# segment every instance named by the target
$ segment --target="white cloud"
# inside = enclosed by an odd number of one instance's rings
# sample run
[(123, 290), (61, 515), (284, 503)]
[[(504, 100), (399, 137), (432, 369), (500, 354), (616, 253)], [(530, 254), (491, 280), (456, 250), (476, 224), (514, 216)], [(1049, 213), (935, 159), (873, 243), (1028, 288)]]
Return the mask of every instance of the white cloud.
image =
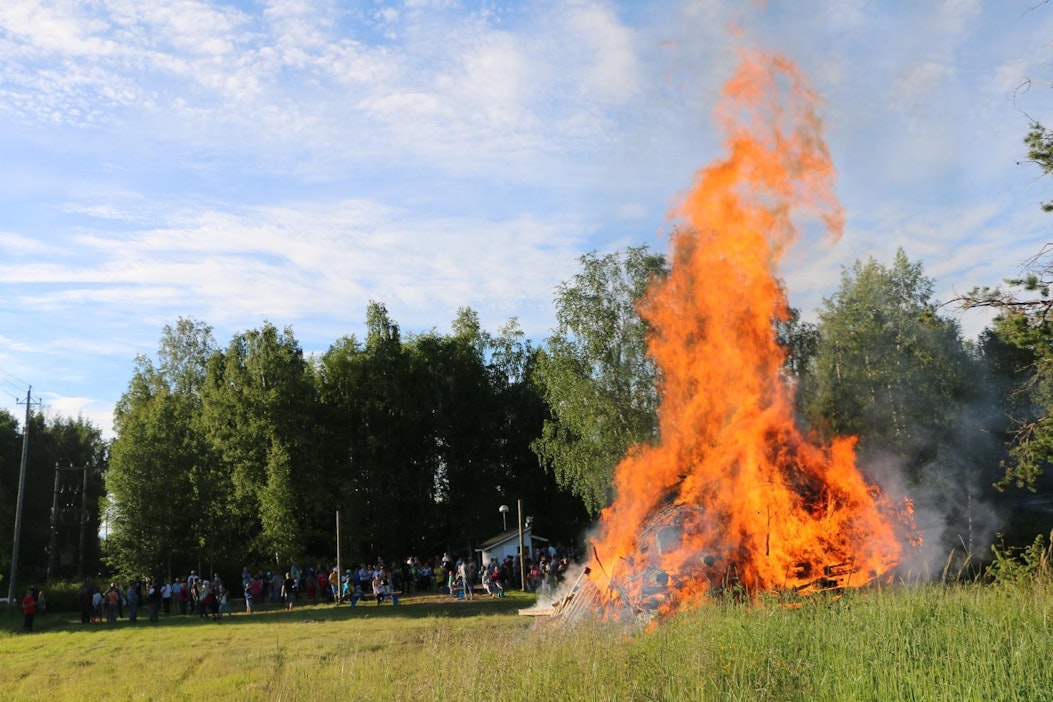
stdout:
[(566, 63), (586, 66), (582, 79), (583, 92), (586, 99), (618, 103), (633, 97), (639, 89), (642, 76), (633, 31), (621, 23), (617, 16), (613, 5), (582, 0), (568, 3), (565, 30), (557, 35), (560, 41), (568, 48), (571, 60)]
[(0, 348), (6, 349), (10, 351), (24, 353), (35, 353), (40, 350), (31, 345), (23, 342), (0, 335)]
[(962, 35), (970, 30), (970, 26), (980, 19), (982, 7), (980, 0), (943, 0), (937, 10), (937, 16), (934, 26), (937, 30), (950, 35)]
[[(71, 305), (138, 317), (155, 315), (158, 308), (189, 309), (209, 320), (250, 324), (259, 319), (293, 319), (314, 313), (323, 299), (339, 306), (350, 304), (350, 316), (338, 315), (345, 324), (356, 318), (372, 296), (389, 302), (393, 309), (411, 310), (413, 324), (425, 324), (429, 314), (469, 304), (484, 309), (513, 309), (541, 293), (545, 297), (572, 267), (585, 231), (576, 221), (525, 217), (497, 220), (468, 217), (428, 219), (397, 208), (355, 199), (241, 209), (172, 212), (162, 227), (130, 230), (121, 235), (86, 230), (69, 238), (65, 252), (52, 245), (52, 255), (40, 260), (33, 249), (11, 247), (27, 259), (0, 272), (0, 283), (31, 285), (18, 298), (27, 309), (54, 310)], [(118, 205), (101, 204), (108, 216), (121, 220)], [(142, 213), (134, 209), (126, 220), (137, 222)]]
[(81, 57), (108, 56), (118, 52), (117, 44), (110, 40), (100, 37), (108, 27), (106, 21), (92, 15), (73, 0), (60, 0), (48, 3), (37, 0), (6, 0), (0, 7), (0, 28), (6, 36), (18, 43), (3, 45), (4, 54), (19, 53), (33, 57), (50, 54), (69, 55)]
[(17, 233), (0, 231), (0, 251), (3, 251), (8, 260), (17, 259), (24, 257), (44, 257), (60, 255), (64, 250), (39, 237)]
[(82, 419), (99, 429), (104, 440), (115, 438), (113, 423), (113, 405), (92, 398), (82, 397), (66, 397), (52, 393), (48, 393), (40, 397), (45, 406), (44, 411), (46, 417), (53, 418), (67, 418)]

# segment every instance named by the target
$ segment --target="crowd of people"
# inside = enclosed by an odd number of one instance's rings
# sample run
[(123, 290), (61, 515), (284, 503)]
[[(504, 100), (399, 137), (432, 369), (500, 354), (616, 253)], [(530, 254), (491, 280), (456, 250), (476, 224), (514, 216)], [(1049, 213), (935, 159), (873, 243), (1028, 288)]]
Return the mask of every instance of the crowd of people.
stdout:
[(166, 616), (175, 613), (182, 615), (194, 615), (204, 619), (218, 620), (223, 614), (232, 615), (229, 591), (217, 573), (212, 579), (205, 579), (192, 570), (189, 576), (171, 579), (135, 580), (125, 586), (114, 580), (108, 586), (99, 586), (91, 579), (86, 579), (79, 589), (78, 597), (80, 604), (82, 624), (111, 623), (126, 617), (131, 624), (138, 621), (140, 610), (145, 608), (149, 621), (158, 622), (162, 614)]
[[(477, 586), (485, 597), (503, 597), (507, 588), (522, 589), (521, 572), (526, 576), (525, 590), (542, 593), (554, 591), (572, 559), (571, 555), (558, 553), (555, 549), (545, 549), (530, 557), (521, 570), (518, 557), (510, 556), (480, 566), (473, 558), (444, 556), (423, 560), (414, 556), (387, 566), (381, 558), (371, 565), (362, 563), (341, 573), (338, 567), (319, 564), (301, 568), (295, 561), (284, 571), (243, 568), (239, 584), (228, 585), (217, 572), (205, 579), (194, 570), (184, 577), (135, 580), (125, 585), (115, 580), (101, 586), (89, 578), (80, 587), (81, 622), (85, 624), (112, 623), (126, 618), (129, 623), (136, 623), (144, 607), (149, 622), (157, 622), (168, 615), (194, 616), (204, 620), (219, 621), (224, 615), (233, 616), (232, 600), (240, 594), (247, 614), (274, 608), (292, 609), (296, 603), (356, 603), (362, 599), (375, 600), (378, 605), (387, 598), (397, 604), (397, 595), (436, 592), (465, 599), (474, 599)], [(41, 609), (34, 594), (34, 611)], [(26, 626), (31, 627), (31, 619), (27, 610)]]

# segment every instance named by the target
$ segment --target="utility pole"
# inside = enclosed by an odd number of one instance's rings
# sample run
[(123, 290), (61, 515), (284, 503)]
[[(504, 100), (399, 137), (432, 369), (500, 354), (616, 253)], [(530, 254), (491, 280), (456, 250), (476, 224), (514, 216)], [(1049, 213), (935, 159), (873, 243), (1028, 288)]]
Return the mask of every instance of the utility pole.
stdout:
[(341, 579), (344, 575), (342, 570), (341, 555), (340, 522), (340, 511), (336, 509), (336, 552), (337, 576), (337, 586), (336, 601), (341, 603), (343, 591)]
[(25, 479), (28, 455), (28, 447), (31, 401), (31, 387), (27, 390), (25, 419), (23, 429), (23, 441), (20, 468), (20, 474), (17, 495), (15, 520), (11, 562), (11, 573), (8, 590), (8, 606), (13, 608), (16, 601), (15, 592), (17, 576), (22, 520), (23, 503), (25, 488)]
[(62, 467), (56, 464), (53, 494), (53, 501), (51, 514), (47, 572), (46, 581), (50, 583), (55, 563), (55, 555), (57, 548), (58, 516), (58, 504), (60, 489), (60, 472), (83, 471), (83, 479), (84, 485), (82, 493), (82, 504), (79, 519), (81, 523), (80, 548), (78, 563), (78, 573), (82, 575), (84, 555), (84, 533), (88, 517), (87, 512), (87, 466), (77, 467), (72, 466)]
[(88, 518), (88, 470), (84, 467), (83, 472), (82, 501), (80, 518), (81, 524), (80, 528), (79, 541), (78, 580), (83, 580), (84, 571), (85, 543)]
[(522, 507), (521, 500), (517, 498), (518, 520), (518, 542), (520, 566), (521, 585), (524, 592), (527, 592), (526, 569), (525, 560), (526, 556), (524, 548), (524, 537)]
[(50, 584), (54, 565), (55, 552), (57, 547), (58, 513), (58, 505), (60, 481), (60, 468), (56, 463), (55, 468), (53, 495), (53, 499), (50, 517), (50, 522), (48, 554), (48, 563), (45, 581)]

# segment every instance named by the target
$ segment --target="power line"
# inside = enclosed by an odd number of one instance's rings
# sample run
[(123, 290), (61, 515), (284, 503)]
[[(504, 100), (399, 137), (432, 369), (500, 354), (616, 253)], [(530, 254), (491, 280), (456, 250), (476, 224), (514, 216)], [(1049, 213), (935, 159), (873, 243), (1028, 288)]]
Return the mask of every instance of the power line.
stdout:
[(18, 390), (21, 395), (29, 390), (30, 384), (5, 370), (0, 367), (0, 376), (3, 376), (0, 381), (10, 385)]
[(12, 382), (4, 378), (0, 378), (0, 384), (6, 385), (5, 386), (10, 389), (4, 394), (10, 393), (12, 397), (16, 399), (24, 394), (26, 390), (24, 387), (19, 387), (17, 383)]
[[(25, 400), (21, 399), (26, 396), (29, 391), (31, 386), (4, 369), (0, 367), (0, 385), (5, 385), (15, 390), (17, 394), (11, 395), (12, 400), (18, 404), (23, 404)], [(58, 462), (60, 457), (56, 453), (47, 439), (51, 437), (46, 437), (41, 443), (54, 460)], [(73, 460), (63, 443), (59, 442), (58, 448), (62, 455), (61, 458), (68, 463), (72, 464)], [(32, 401), (34, 405), (39, 408), (44, 408), (48, 406), (39, 398)]]
[(9, 395), (13, 401), (18, 402), (22, 396), (26, 395), (30, 388), (30, 384), (17, 377), (0, 367), (0, 384), (10, 389), (4, 391), (4, 395)]

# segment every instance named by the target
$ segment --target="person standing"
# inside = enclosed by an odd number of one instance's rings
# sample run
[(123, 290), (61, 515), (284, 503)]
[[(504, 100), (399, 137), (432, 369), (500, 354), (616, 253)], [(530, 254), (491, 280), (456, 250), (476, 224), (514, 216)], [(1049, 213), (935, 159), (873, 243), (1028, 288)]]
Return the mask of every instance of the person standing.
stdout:
[(252, 605), (259, 605), (262, 610), (264, 608), (263, 593), (263, 583), (259, 574), (252, 580), (249, 586), (249, 591)]
[(170, 582), (166, 579), (161, 588), (161, 599), (163, 612), (167, 617), (171, 612), (172, 588)]
[(340, 602), (340, 576), (336, 567), (333, 567), (328, 577), (329, 586), (333, 601)]
[(289, 573), (294, 582), (293, 592), (295, 600), (299, 603), (299, 592), (301, 585), (301, 578), (302, 574), (297, 562), (292, 562)]
[(135, 583), (130, 583), (125, 594), (125, 598), (128, 608), (128, 619), (129, 623), (136, 623), (139, 604), (139, 594), (136, 589)]
[(286, 573), (281, 588), (281, 597), (285, 604), (286, 610), (292, 610), (295, 593), (295, 582), (290, 573)]
[(211, 614), (212, 603), (214, 595), (211, 587), (211, 583), (207, 580), (202, 580), (200, 584), (200, 594), (198, 600), (198, 610), (199, 618), (203, 620), (207, 620)]
[(102, 592), (97, 589), (92, 596), (92, 623), (102, 623), (104, 614), (104, 606), (105, 598)]
[(473, 579), (471, 573), (471, 569), (468, 562), (462, 559), (458, 559), (457, 566), (458, 575), (462, 584), (465, 600), (473, 600)]
[(218, 614), (221, 619), (223, 613), (225, 613), (232, 617), (232, 610), (230, 605), (228, 592), (225, 586), (221, 584), (218, 589)]
[(198, 607), (198, 598), (201, 588), (201, 579), (196, 570), (191, 570), (190, 574), (185, 581), (185, 586), (187, 590), (187, 609), (188, 613), (193, 613), (197, 611)]
[(172, 580), (170, 591), (170, 608), (173, 602), (175, 606), (175, 610), (181, 614), (183, 614), (180, 609), (184, 586), (181, 577), (177, 577)]
[(120, 593), (116, 582), (113, 582), (104, 596), (104, 609), (106, 621), (114, 624), (117, 620), (117, 614), (118, 604), (120, 597)]
[(33, 595), (32, 589), (28, 589), (22, 601), (22, 605), (24, 616), (24, 632), (33, 632), (33, 623), (36, 612), (36, 600)]
[(161, 606), (161, 581), (154, 581), (149, 587), (147, 596), (148, 612), (148, 617), (150, 622), (155, 623), (159, 621), (159, 614)]

